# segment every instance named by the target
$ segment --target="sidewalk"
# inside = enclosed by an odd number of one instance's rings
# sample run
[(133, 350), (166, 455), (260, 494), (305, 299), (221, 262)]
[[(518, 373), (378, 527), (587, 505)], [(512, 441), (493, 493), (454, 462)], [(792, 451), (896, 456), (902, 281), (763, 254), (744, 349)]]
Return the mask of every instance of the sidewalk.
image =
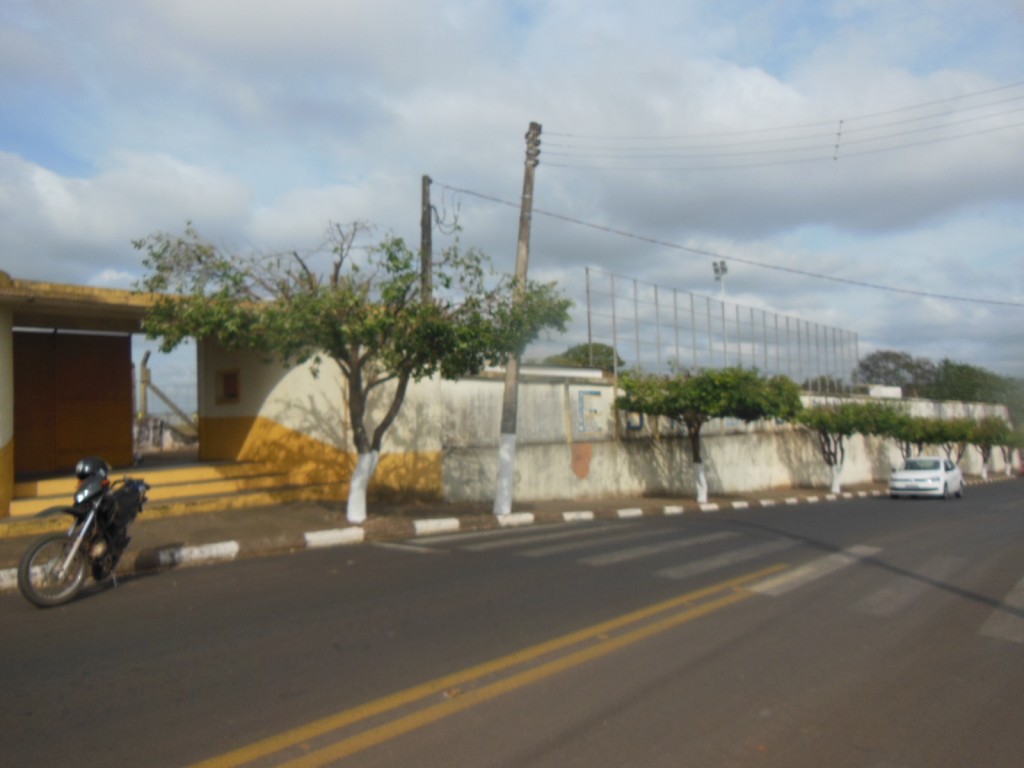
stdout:
[[(440, 533), (600, 519), (616, 519), (679, 515), (699, 515), (717, 511), (786, 505), (825, 503), (841, 498), (876, 497), (885, 495), (884, 483), (849, 485), (838, 497), (822, 489), (792, 489), (757, 491), (748, 495), (714, 497), (702, 505), (690, 499), (645, 497), (574, 501), (518, 502), (511, 514), (500, 518), (491, 513), (491, 504), (398, 504), (383, 502), (369, 504), (370, 517), (362, 527), (347, 523), (342, 503), (301, 503), (170, 516), (144, 512), (129, 529), (132, 541), (116, 571), (123, 576), (242, 558), (375, 541), (392, 541)], [(16, 589), (16, 569), (21, 556), (33, 539), (48, 531), (66, 531), (72, 519), (67, 516), (0, 519), (0, 592)], [(1000, 475), (989, 479), (988, 483), (1012, 479)], [(968, 486), (982, 484), (981, 478), (969, 478)]]

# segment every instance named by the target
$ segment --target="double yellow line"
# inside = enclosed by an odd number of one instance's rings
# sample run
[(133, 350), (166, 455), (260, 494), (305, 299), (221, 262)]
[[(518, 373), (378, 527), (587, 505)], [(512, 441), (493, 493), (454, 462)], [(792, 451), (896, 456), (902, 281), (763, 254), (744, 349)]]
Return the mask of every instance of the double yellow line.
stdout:
[[(779, 564), (670, 599), (407, 689), (278, 734), (197, 764), (191, 768), (235, 768), (298, 745), (302, 745), (367, 719), (384, 715), (432, 696), (448, 694), (437, 702), (387, 721), (281, 764), (290, 768), (312, 768), (329, 764), (482, 703), (613, 652), (753, 596), (743, 586), (773, 574), (787, 566)], [(489, 677), (498, 677), (473, 688), (461, 688)], [(511, 671), (532, 662), (540, 662), (517, 671)], [(581, 647), (559, 655), (575, 646)], [(554, 656), (546, 661), (540, 661), (546, 656)]]

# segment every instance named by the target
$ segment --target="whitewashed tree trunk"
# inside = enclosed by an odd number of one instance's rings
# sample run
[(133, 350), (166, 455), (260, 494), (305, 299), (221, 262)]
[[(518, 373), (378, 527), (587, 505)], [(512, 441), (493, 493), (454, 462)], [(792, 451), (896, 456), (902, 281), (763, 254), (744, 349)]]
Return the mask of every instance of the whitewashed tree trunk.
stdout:
[(981, 468), (981, 478), (983, 481), (988, 479), (988, 460), (983, 460)]
[(843, 463), (837, 463), (831, 466), (831, 484), (830, 493), (837, 494), (841, 493), (841, 476), (843, 467)]
[(501, 434), (499, 445), (499, 464), (493, 514), (497, 516), (510, 515), (514, 488), (515, 470), (516, 434)]
[(707, 503), (708, 499), (708, 487), (706, 474), (703, 462), (697, 462), (695, 465), (695, 473), (697, 497), (698, 503)]
[(379, 451), (369, 451), (371, 452), (358, 454), (357, 463), (350, 482), (350, 486), (347, 509), (347, 518), (350, 523), (361, 524), (367, 519), (367, 504), (366, 499), (368, 486), (377, 466), (379, 459)]

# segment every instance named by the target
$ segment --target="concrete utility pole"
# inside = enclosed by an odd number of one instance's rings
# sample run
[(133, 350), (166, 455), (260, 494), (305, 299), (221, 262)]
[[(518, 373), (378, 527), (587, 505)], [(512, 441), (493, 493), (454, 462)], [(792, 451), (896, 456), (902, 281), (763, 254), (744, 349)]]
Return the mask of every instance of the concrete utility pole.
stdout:
[(422, 182), (421, 239), (421, 301), (430, 302), (432, 298), (432, 210), (430, 198), (430, 188), (432, 180), (428, 175), (423, 175)]
[[(515, 476), (515, 447), (516, 439), (519, 359), (518, 352), (510, 358), (506, 367), (500, 432), (498, 477), (493, 512), (499, 516), (511, 513)], [(515, 278), (515, 300), (520, 301), (525, 293), (528, 265), (535, 169), (539, 162), (541, 125), (531, 121), (526, 137), (526, 153)]]

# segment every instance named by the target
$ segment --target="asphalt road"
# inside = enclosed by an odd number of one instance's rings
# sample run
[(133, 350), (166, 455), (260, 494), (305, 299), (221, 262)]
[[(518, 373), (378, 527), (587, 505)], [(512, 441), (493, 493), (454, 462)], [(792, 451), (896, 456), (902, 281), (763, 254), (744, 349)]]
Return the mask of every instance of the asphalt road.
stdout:
[(39, 611), (14, 594), (0, 596), (1, 765), (190, 766), (346, 765), (363, 766), (872, 766), (1020, 766), (1024, 761), (1019, 709), (1024, 693), (1024, 508), (1020, 480), (969, 489), (965, 501), (863, 499), (642, 520), (587, 522), (349, 547), (151, 575), (91, 593), (63, 608)]

